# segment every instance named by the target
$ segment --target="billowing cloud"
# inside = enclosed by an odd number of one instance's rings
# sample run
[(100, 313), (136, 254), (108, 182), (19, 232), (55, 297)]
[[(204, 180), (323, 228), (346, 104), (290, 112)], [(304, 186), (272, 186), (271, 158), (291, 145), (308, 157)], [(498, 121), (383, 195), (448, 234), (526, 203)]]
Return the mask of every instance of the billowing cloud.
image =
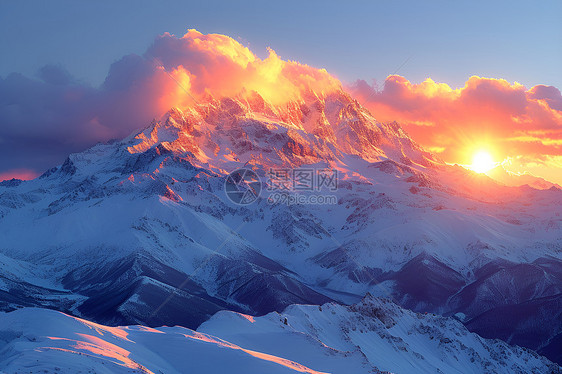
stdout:
[[(558, 177), (551, 171), (559, 166), (557, 162), (562, 155), (562, 95), (556, 87), (540, 85), (528, 89), (517, 83), (512, 84), (502, 79), (483, 78), (475, 76), (471, 77), (462, 88), (454, 89), (443, 83), (437, 83), (430, 79), (418, 84), (413, 84), (403, 77), (394, 75), (386, 79), (383, 89), (379, 90), (363, 81), (357, 81), (350, 88), (357, 99), (369, 108), (376, 118), (382, 121), (398, 121), (403, 125), (414, 140), (438, 154), (446, 161), (464, 164), (470, 163), (473, 153), (483, 148), (491, 153), (498, 162), (508, 158), (515, 160), (531, 159), (540, 160), (544, 166), (543, 170), (537, 167), (535, 171), (545, 178), (556, 179), (557, 183), (562, 183), (562, 170), (557, 169)], [(512, 163), (518, 165), (522, 168), (529, 163)]]
[(213, 34), (205, 35), (190, 29), (182, 38), (167, 34), (159, 36), (143, 55), (127, 55), (112, 65), (104, 82), (100, 87), (92, 87), (77, 81), (60, 66), (48, 65), (39, 70), (36, 80), (16, 73), (0, 79), (0, 171), (26, 169), (41, 172), (63, 161), (67, 154), (81, 150), (101, 141), (127, 136), (133, 131), (144, 126), (174, 106), (182, 108), (212, 97), (218, 98), (257, 91), (267, 100), (276, 104), (301, 97), (311, 90), (319, 93), (341, 88), (341, 83), (325, 71), (292, 61), (284, 61), (271, 49), (266, 59), (259, 59), (247, 48), (228, 36)]
[[(323, 69), (318, 69), (292, 61), (283, 61), (273, 50), (269, 49), (269, 56), (265, 59), (259, 59), (247, 48), (228, 36), (214, 34), (204, 35), (195, 30), (189, 30), (181, 39), (169, 34), (161, 35), (145, 53), (146, 60), (152, 60), (170, 72), (175, 80), (180, 83), (180, 89), (177, 93), (180, 99), (185, 99), (185, 92), (181, 93), (182, 89), (202, 101), (208, 96), (233, 96), (245, 91), (257, 91), (267, 100), (275, 104), (279, 104), (291, 100), (298, 99), (310, 89), (318, 93), (331, 91), (341, 87), (341, 83)], [(173, 96), (167, 98), (173, 100)]]

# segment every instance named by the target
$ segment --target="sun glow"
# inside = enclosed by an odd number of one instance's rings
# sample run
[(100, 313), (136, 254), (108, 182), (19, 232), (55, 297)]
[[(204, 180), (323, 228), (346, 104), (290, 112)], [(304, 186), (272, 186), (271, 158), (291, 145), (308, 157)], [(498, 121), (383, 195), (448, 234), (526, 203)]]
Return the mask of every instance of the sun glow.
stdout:
[(487, 151), (479, 151), (474, 154), (472, 164), (470, 168), (474, 171), (478, 173), (483, 173), (487, 172), (495, 167), (496, 165), (491, 156)]

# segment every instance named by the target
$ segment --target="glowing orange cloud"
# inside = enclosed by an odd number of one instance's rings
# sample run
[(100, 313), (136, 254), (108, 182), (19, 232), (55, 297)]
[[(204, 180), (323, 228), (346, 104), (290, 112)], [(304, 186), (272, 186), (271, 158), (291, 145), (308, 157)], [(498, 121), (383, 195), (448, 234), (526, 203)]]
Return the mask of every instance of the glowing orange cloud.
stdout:
[(428, 79), (420, 84), (413, 84), (403, 77), (394, 75), (387, 77), (383, 90), (376, 90), (364, 81), (358, 81), (350, 88), (357, 99), (370, 109), (374, 116), (381, 121), (398, 121), (403, 125), (414, 140), (440, 156), (446, 161), (464, 164), (469, 163), (476, 150), (486, 149), (496, 161), (501, 161), (509, 157), (513, 160), (527, 160), (528, 162), (512, 162), (508, 165), (516, 172), (530, 171), (531, 163), (535, 163), (533, 173), (560, 184), (562, 180), (562, 133), (562, 94), (554, 87), (541, 85), (528, 89), (517, 83), (512, 84), (502, 79), (471, 77), (462, 88), (454, 89), (445, 84)]
[(323, 69), (318, 69), (293, 61), (284, 61), (270, 48), (268, 58), (262, 59), (258, 58), (247, 48), (228, 36), (216, 34), (205, 35), (195, 30), (190, 30), (181, 38), (166, 33), (160, 36), (148, 50), (145, 57), (154, 61), (159, 66), (152, 79), (161, 82), (161, 87), (155, 86), (153, 92), (160, 93), (159, 101), (164, 111), (173, 106), (184, 107), (192, 100), (205, 100), (210, 97), (219, 98), (225, 96), (230, 97), (255, 91), (272, 104), (278, 104), (301, 98), (312, 90), (318, 94), (327, 93), (341, 88), (341, 83)]

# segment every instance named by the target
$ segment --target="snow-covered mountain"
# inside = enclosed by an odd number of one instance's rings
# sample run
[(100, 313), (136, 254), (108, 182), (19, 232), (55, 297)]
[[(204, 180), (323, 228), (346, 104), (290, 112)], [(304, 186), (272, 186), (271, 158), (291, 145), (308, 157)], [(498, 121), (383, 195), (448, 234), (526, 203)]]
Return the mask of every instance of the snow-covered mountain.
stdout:
[(331, 303), (320, 306), (292, 305), (282, 313), (273, 312), (260, 318), (228, 311), (219, 312), (196, 331), (181, 327), (162, 327), (154, 329), (142, 326), (108, 327), (46, 309), (27, 308), (9, 313), (0, 317), (0, 371), (10, 374), (24, 371), (32, 373), (52, 372), (139, 373), (222, 373), (226, 371), (240, 373), (342, 373), (502, 373), (561, 373), (560, 367), (529, 349), (510, 346), (499, 340), (487, 340), (467, 331), (461, 323), (453, 319), (429, 314), (418, 314), (402, 309), (388, 300), (368, 296), (357, 305), (347, 306)]
[[(555, 187), (545, 190), (500, 185), (487, 177), (442, 162), (416, 145), (396, 123), (382, 124), (343, 91), (325, 95), (309, 94), (304, 100), (273, 107), (255, 93), (202, 103), (182, 111), (175, 108), (160, 120), (124, 140), (101, 144), (83, 152), (70, 155), (64, 164), (29, 182), (14, 180), (0, 183), (0, 307), (5, 311), (32, 306), (52, 308), (104, 324), (180, 325), (194, 329), (223, 309), (254, 315), (284, 310), (290, 304), (356, 303), (367, 293), (389, 297), (402, 306), (416, 311), (452, 315), (478, 334), (531, 348), (561, 363), (562, 325), (562, 191)], [(313, 205), (270, 204), (266, 188), (255, 203), (243, 206), (232, 203), (224, 193), (226, 175), (239, 167), (252, 168), (266, 185), (269, 169), (305, 168), (338, 170), (338, 190), (321, 192), (337, 197), (337, 204)]]

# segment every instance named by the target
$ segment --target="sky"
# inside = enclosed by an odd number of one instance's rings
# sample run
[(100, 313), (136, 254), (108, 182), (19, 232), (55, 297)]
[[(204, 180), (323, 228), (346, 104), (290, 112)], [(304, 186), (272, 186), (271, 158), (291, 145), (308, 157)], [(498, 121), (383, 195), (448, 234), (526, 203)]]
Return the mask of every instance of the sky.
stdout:
[(282, 57), (325, 68), (343, 81), (382, 79), (395, 71), (407, 58), (412, 58), (399, 72), (410, 80), (419, 83), (428, 77), (460, 88), (470, 76), (501, 77), (511, 82), (516, 81), (526, 86), (545, 84), (562, 87), (562, 33), (560, 22), (562, 3), (558, 1), (458, 1), (362, 1), (345, 3), (320, 1), (285, 1), (268, 4), (262, 1), (122, 1), (54, 1), (0, 2), (0, 50), (10, 58), (0, 58), (0, 77), (15, 71), (31, 76), (42, 66), (48, 63), (62, 64), (73, 76), (95, 85), (103, 81), (111, 64), (126, 54), (143, 52), (156, 36), (165, 32), (182, 36), (189, 27), (205, 33), (218, 33), (228, 35), (248, 46), (259, 55), (266, 56), (266, 47), (271, 47)]
[[(62, 162), (68, 153), (78, 151), (109, 137), (125, 136), (161, 108), (156, 105), (143, 113), (132, 113), (139, 103), (155, 99), (132, 90), (132, 80), (151, 77), (147, 85), (155, 85), (158, 80), (136, 56), (144, 56), (157, 43), (175, 44), (175, 39), (154, 39), (167, 32), (180, 38), (189, 30), (227, 35), (261, 60), (268, 60), (268, 46), (283, 61), (293, 60), (317, 68), (324, 68), (365, 102), (380, 120), (399, 120), (417, 141), (443, 156), (446, 161), (463, 163), (477, 147), (488, 147), (496, 160), (519, 165), (514, 171), (530, 170), (550, 179), (562, 178), (562, 150), (560, 92), (562, 85), (562, 27), (559, 19), (562, 12), (562, 2), (478, 1), (473, 2), (419, 1), (328, 2), (306, 1), (262, 2), (114, 1), (41, 1), (11, 2), (0, 3), (0, 179), (14, 176), (28, 178)], [(463, 143), (461, 153), (458, 145), (467, 138), (492, 138), (487, 144)], [(153, 51), (163, 58), (173, 56), (165, 46)], [(498, 127), (482, 134), (482, 128)], [(129, 107), (132, 114), (122, 111)]]

